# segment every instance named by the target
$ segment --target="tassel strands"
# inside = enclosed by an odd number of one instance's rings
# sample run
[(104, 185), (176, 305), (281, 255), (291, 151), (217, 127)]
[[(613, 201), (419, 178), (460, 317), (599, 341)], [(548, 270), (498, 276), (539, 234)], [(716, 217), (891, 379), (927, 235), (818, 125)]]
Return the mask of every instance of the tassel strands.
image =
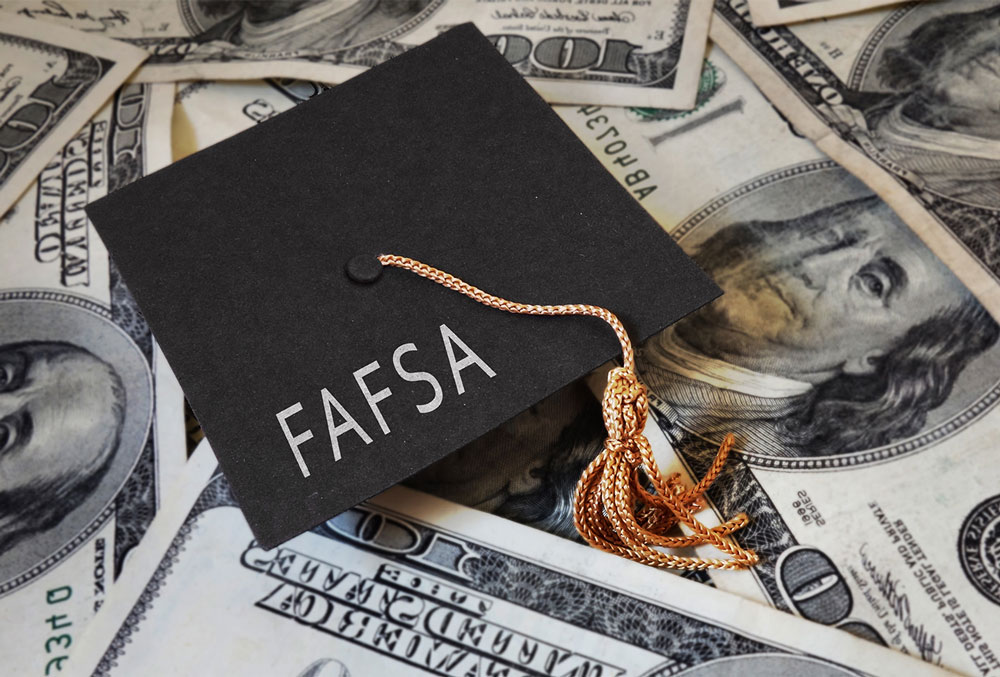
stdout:
[[(492, 295), (445, 272), (405, 256), (382, 254), (378, 258), (382, 265), (408, 270), (492, 308), (516, 314), (560, 316), (576, 315), (597, 317), (606, 322), (617, 335), (622, 348), (623, 366), (611, 370), (602, 401), (603, 420), (608, 434), (603, 450), (584, 471), (576, 487), (574, 498), (574, 522), (579, 533), (593, 547), (653, 566), (688, 570), (748, 568), (758, 563), (759, 557), (753, 551), (742, 548), (726, 537), (748, 524), (748, 517), (742, 513), (716, 527), (709, 528), (695, 518), (700, 498), (720, 473), (733, 446), (733, 435), (727, 435), (705, 477), (690, 489), (685, 488), (678, 474), (663, 478), (643, 431), (648, 417), (648, 400), (645, 387), (636, 376), (634, 352), (628, 335), (619, 319), (607, 309), (587, 304), (540, 305), (517, 303)], [(659, 548), (685, 548), (703, 544), (711, 545), (731, 558), (721, 559), (681, 556), (663, 552)], [(681, 524), (691, 531), (691, 535), (669, 536), (665, 532)], [(652, 493), (644, 486), (644, 480), (652, 485)]]

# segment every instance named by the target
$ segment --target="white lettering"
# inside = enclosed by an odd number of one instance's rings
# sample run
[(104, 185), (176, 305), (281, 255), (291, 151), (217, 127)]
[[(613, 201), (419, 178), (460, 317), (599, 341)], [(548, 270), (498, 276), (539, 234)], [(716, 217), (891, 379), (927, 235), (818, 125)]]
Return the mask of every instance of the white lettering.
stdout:
[(379, 369), (380, 365), (376, 360), (367, 365), (355, 371), (353, 375), (367, 402), (375, 417), (379, 424), (383, 434), (388, 434), (390, 430), (380, 410), (377, 405), (378, 402), (382, 401), (391, 396), (391, 389), (385, 388), (374, 394), (371, 393), (367, 385), (363, 380), (365, 376)]
[(297, 403), (276, 414), (277, 419), (282, 430), (291, 449), (297, 463), (304, 477), (310, 477), (310, 472), (305, 463), (298, 446), (313, 438), (312, 430), (308, 430), (293, 437), (286, 420), (293, 415), (300, 412), (303, 408), (300, 401)]
[[(357, 422), (325, 387), (321, 391), (331, 444), (335, 460), (339, 461), (341, 457), (338, 437), (350, 430), (354, 430), (366, 445), (371, 443), (372, 439)], [(335, 426), (333, 420), (331, 405), (335, 408), (340, 415), (345, 419), (343, 423)]]
[[(474, 363), (487, 374), (489, 378), (493, 378), (496, 374), (486, 363), (445, 324), (440, 324), (440, 330), (458, 394), (463, 394), (465, 390), (460, 371)], [(453, 344), (462, 349), (466, 356), (456, 362)]]
[(398, 347), (394, 352), (392, 358), (396, 373), (404, 380), (410, 382), (427, 382), (432, 387), (434, 394), (432, 400), (426, 403), (416, 405), (418, 412), (424, 414), (436, 410), (441, 404), (443, 400), (443, 391), (438, 380), (430, 373), (421, 371), (411, 372), (405, 370), (401, 364), (402, 355), (417, 350), (414, 343), (406, 343)]

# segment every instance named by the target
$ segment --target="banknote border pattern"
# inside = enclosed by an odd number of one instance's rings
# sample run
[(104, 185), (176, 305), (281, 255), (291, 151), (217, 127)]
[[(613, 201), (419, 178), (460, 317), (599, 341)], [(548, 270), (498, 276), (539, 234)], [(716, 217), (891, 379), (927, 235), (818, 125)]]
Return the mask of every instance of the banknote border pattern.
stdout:
[(57, 126), (62, 119), (71, 113), (86, 96), (116, 64), (114, 60), (27, 37), (0, 33), (0, 45), (4, 42), (13, 43), (31, 50), (48, 54), (65, 55), (67, 59), (67, 67), (65, 73), (54, 78), (58, 81), (75, 70), (84, 70), (78, 67), (81, 62), (92, 62), (97, 66), (85, 86), (78, 86), (68, 98), (56, 110), (57, 114), (51, 115), (33, 135), (33, 140), (23, 147), (17, 149), (16, 154), (12, 156), (10, 165), (0, 172), (0, 186), (17, 172), (25, 160), (31, 156), (33, 149), (47, 138), (48, 131)]
[(187, 543), (193, 536), (199, 517), (210, 509), (218, 507), (239, 507), (228, 484), (217, 470), (199, 496), (144, 589), (128, 614), (93, 672), (91, 677), (102, 677), (109, 676), (113, 668), (117, 665), (116, 660), (123, 655), (131, 641), (131, 636), (137, 632), (140, 624), (147, 616), (179, 559)]
[[(645, 59), (647, 66), (652, 65), (662, 76), (641, 83), (640, 87), (647, 88), (674, 89), (687, 32), (687, 24), (691, 11), (692, 0), (679, 0), (674, 12), (674, 19), (672, 37), (674, 41), (667, 44), (660, 51), (637, 54), (637, 57)], [(523, 77), (554, 80), (597, 82), (608, 84), (632, 84), (633, 78), (625, 76), (609, 76), (605, 74), (598, 75), (586, 72), (561, 72), (556, 75), (526, 60), (513, 66)], [(640, 74), (636, 72), (636, 81)]]
[[(689, 657), (700, 649), (711, 652), (705, 661), (720, 657), (722, 648), (733, 650), (726, 656), (781, 653), (795, 655), (799, 653), (786, 647), (746, 636), (736, 630), (705, 622), (703, 626), (686, 628), (684, 624), (697, 625), (700, 620), (697, 616), (686, 616), (665, 606), (636, 597), (618, 589), (578, 578), (479, 543), (378, 506), (368, 506), (372, 510), (405, 522), (422, 534), (446, 534), (456, 538), (478, 556), (473, 564), (482, 563), (483, 569), (462, 584), (471, 589), (561, 620), (569, 624), (609, 636), (663, 656), (668, 663), (654, 671), (657, 676), (675, 674), (692, 665)], [(196, 501), (144, 589), (125, 618), (93, 673), (93, 677), (109, 677), (150, 612), (197, 528), (200, 518), (214, 507), (239, 507), (225, 478), (217, 470)], [(415, 560), (391, 554), (335, 533), (320, 526), (313, 532), (389, 559), (400, 558), (400, 563), (412, 568)], [(576, 602), (582, 598), (600, 600), (587, 605), (559, 604), (560, 601)], [(639, 627), (646, 628), (643, 633), (634, 632)], [(511, 576), (505, 580), (498, 573)], [(608, 599), (601, 599), (601, 590)]]
[[(157, 476), (156, 411), (155, 406), (149, 436), (134, 468), (115, 498), (114, 580), (120, 575), (127, 555), (140, 541), (152, 522), (158, 509), (159, 487)], [(157, 378), (152, 333), (114, 263), (109, 257), (109, 283), (111, 295), (111, 312), (113, 320), (137, 345), (147, 361), (155, 390)], [(139, 144), (120, 151), (111, 143), (108, 149), (108, 193), (140, 178), (144, 173), (148, 146), (147, 125), (140, 124)], [(152, 88), (151, 84), (125, 84), (115, 93), (111, 121), (112, 135), (120, 125), (119, 105), (128, 100), (141, 100), (143, 111), (139, 119), (144, 121), (150, 115)]]
[[(754, 518), (747, 527), (729, 536), (742, 547), (753, 549), (761, 558), (761, 563), (749, 570), (774, 607), (787, 612), (792, 612), (777, 580), (776, 565), (781, 553), (800, 544), (755, 475), (752, 467), (739, 456), (726, 467), (706, 493), (720, 516), (730, 516), (742, 513), (753, 514)], [(677, 414), (670, 405), (655, 396), (650, 396), (650, 403), (655, 412), (653, 419), (672, 445), (678, 458), (692, 477), (704, 476), (718, 448), (717, 443), (703, 438), (682, 426)]]
[[(383, 34), (362, 43), (341, 48), (325, 53), (263, 52), (243, 49), (236, 45), (228, 50), (198, 49), (204, 45), (211, 45), (215, 40), (199, 40), (204, 29), (183, 3), (179, 1), (180, 21), (191, 35), (166, 38), (132, 37), (123, 40), (148, 51), (150, 55), (135, 77), (140, 81), (166, 81), (192, 78), (192, 72), (187, 68), (205, 64), (223, 64), (237, 68), (254, 65), (305, 64), (312, 66), (349, 69), (332, 78), (338, 81), (351, 76), (350, 69), (373, 67), (416, 46), (395, 41), (423, 24), (427, 24), (448, 0), (432, 0), (417, 15)], [(688, 21), (694, 7), (693, 0), (672, 0), (677, 3), (673, 9), (674, 20), (670, 36), (673, 40), (657, 51), (635, 52), (631, 55), (632, 74), (616, 75), (604, 72), (548, 71), (527, 59), (511, 65), (525, 77), (551, 84), (574, 82), (593, 82), (611, 86), (635, 87), (638, 81), (638, 89), (676, 91), (676, 82), (689, 32)], [(301, 77), (316, 80), (331, 80), (331, 73), (308, 69)], [(279, 73), (266, 67), (256, 77), (278, 77)], [(170, 49), (189, 45), (193, 48), (181, 54)], [(228, 77), (242, 77), (235, 71)]]
[(845, 85), (851, 90), (861, 90), (861, 81), (867, 69), (871, 59), (885, 35), (893, 29), (914, 7), (907, 7), (893, 12), (882, 21), (873, 32), (869, 34), (862, 49), (858, 54), (851, 68), (850, 81)]

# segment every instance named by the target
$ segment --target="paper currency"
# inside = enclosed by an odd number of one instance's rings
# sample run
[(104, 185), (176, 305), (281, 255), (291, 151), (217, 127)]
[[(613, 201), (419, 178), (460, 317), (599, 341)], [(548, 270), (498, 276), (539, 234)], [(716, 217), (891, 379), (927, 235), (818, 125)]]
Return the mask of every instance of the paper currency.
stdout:
[(892, 4), (900, 4), (900, 0), (747, 0), (753, 21), (758, 26), (766, 26), (791, 23), (857, 12)]
[(398, 487), (268, 552), (257, 546), (223, 476), (213, 476), (184, 518), (168, 530), (158, 521), (144, 546), (140, 566), (150, 571), (131, 598), (117, 598), (84, 638), (80, 661), (95, 666), (94, 675), (134, 675), (151, 667), (178, 674), (372, 675), (376, 674), (501, 675), (731, 675), (852, 675), (941, 674), (939, 670), (852, 637), (658, 571), (506, 521)]
[(1000, 89), (1000, 1), (960, 0), (914, 3), (892, 11), (869, 12), (814, 24), (757, 29), (752, 25), (745, 0), (717, 0), (712, 38), (731, 55), (802, 133), (882, 196), (995, 315), (1000, 314), (1000, 248), (995, 234), (1000, 220), (1000, 135), (997, 94)]
[(121, 581), (131, 552), (142, 540), (167, 491), (178, 484), (186, 460), (182, 393), (83, 210), (85, 204), (169, 162), (168, 128), (173, 85), (127, 85), (53, 157), (48, 157), (37, 180), (0, 222), (0, 615), (4, 620), (0, 643), (4, 675), (49, 675), (69, 671), (80, 634)]
[(725, 432), (736, 433), (740, 452), (708, 494), (723, 518), (745, 511), (753, 523), (734, 537), (765, 558), (751, 573), (710, 572), (716, 585), (966, 673), (998, 674), (1000, 579), (996, 553), (1000, 540), (1000, 470), (992, 460), (1000, 428), (1000, 328), (942, 261), (935, 257), (875, 194), (800, 136), (729, 59), (717, 50), (711, 53), (700, 107), (691, 113), (560, 106), (561, 116), (725, 291), (725, 296), (644, 345), (638, 364), (664, 429), (687, 468), (700, 477)]
[(693, 104), (711, 9), (707, 2), (688, 0), (630, 0), (614, 3), (565, 4), (539, 0), (323, 0), (308, 2), (220, 2), (213, 0), (86, 2), (79, 0), (3, 0), (2, 8), (46, 21), (52, 21), (126, 40), (149, 51), (149, 60), (136, 77), (148, 81), (289, 77), (337, 83), (426, 41), (455, 24), (473, 22), (548, 101), (686, 107)]
[(171, 137), (174, 161), (227, 138), (313, 97), (331, 86), (314, 82), (285, 79), (272, 79), (267, 81), (229, 82), (203, 82), (180, 83), (176, 93)]
[(45, 164), (98, 110), (146, 56), (143, 51), (123, 43), (61, 27), (52, 27), (9, 14), (0, 13), (0, 217), (5, 213), (40, 172)]

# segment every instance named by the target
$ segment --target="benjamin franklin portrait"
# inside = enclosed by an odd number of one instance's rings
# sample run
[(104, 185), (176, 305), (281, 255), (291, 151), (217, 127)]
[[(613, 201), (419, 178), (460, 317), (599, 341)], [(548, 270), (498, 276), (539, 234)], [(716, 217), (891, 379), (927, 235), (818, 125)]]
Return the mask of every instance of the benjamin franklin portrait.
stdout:
[(970, 3), (948, 3), (944, 5), (907, 8), (905, 18), (888, 32), (867, 70), (865, 89), (876, 88), (887, 93), (862, 104), (865, 120), (874, 143), (885, 157), (907, 171), (915, 182), (934, 193), (991, 209), (1000, 209), (1000, 3), (973, 3), (980, 8), (970, 11)]
[(196, 0), (196, 10), (208, 21), (218, 21), (197, 38), (201, 42), (222, 41), (249, 49), (272, 52), (305, 50), (321, 53), (364, 43), (397, 28), (414, 17), (429, 4), (430, 0), (254, 0), (237, 2), (230, 0)]
[(84, 348), (65, 342), (28, 341), (0, 346), (0, 555), (21, 542), (56, 526), (94, 492), (113, 460), (119, 445), (124, 415), (125, 397), (121, 379), (113, 367)]
[(641, 356), (642, 377), (652, 391), (674, 408), (685, 426), (709, 437), (737, 430), (743, 447), (758, 454), (781, 456), (829, 456), (870, 449), (909, 437), (922, 429), (928, 413), (945, 402), (967, 364), (996, 343), (1000, 328), (968, 291), (878, 197), (870, 196), (833, 204), (787, 220), (735, 221), (713, 233), (693, 252), (695, 259), (725, 292), (723, 296), (646, 343)]

